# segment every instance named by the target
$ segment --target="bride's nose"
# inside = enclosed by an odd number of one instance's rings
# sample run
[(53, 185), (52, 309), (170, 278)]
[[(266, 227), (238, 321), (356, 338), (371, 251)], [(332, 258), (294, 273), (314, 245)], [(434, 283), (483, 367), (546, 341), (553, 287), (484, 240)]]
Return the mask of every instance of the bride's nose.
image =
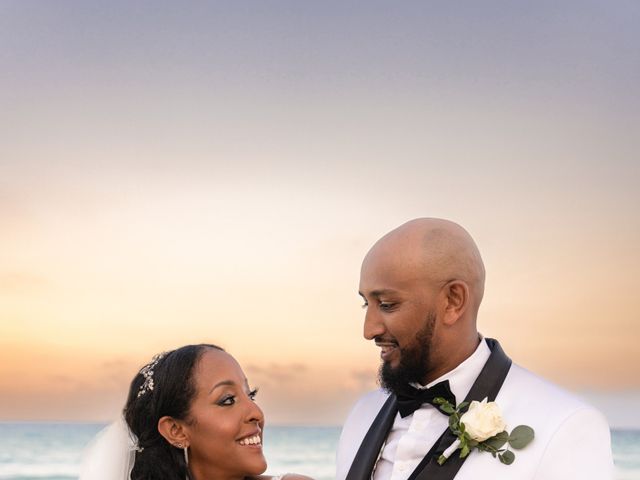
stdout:
[(254, 401), (250, 401), (247, 413), (247, 422), (252, 423), (256, 422), (262, 424), (264, 421), (264, 415), (262, 411), (258, 405)]

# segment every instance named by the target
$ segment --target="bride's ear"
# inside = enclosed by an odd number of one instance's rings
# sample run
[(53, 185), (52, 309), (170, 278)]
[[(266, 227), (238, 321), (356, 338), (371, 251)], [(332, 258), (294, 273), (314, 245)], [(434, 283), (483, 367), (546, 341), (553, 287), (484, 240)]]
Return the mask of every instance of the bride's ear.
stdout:
[(183, 423), (169, 416), (164, 416), (158, 420), (158, 431), (170, 444), (178, 448), (184, 448), (189, 446), (189, 439), (184, 427)]

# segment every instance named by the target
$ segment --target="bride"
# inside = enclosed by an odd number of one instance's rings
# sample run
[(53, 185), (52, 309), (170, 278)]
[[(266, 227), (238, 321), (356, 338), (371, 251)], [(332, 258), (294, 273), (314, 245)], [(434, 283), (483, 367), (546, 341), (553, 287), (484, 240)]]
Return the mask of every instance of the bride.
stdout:
[(117, 422), (104, 431), (89, 450), (81, 471), (80, 480), (237, 480), (247, 479), (268, 480), (312, 480), (308, 477), (295, 474), (272, 477), (262, 475), (267, 466), (262, 447), (264, 414), (255, 402), (256, 391), (250, 389), (242, 369), (233, 357), (215, 345), (202, 344), (185, 346), (156, 356), (133, 378), (124, 410), (124, 421)]

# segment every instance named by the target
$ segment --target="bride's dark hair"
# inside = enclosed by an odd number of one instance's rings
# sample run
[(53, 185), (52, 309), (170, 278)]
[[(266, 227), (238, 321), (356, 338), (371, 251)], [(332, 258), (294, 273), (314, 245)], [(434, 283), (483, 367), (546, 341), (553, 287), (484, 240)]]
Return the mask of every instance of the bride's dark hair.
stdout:
[(125, 420), (129, 428), (138, 439), (138, 448), (136, 452), (134, 465), (131, 475), (131, 480), (182, 480), (192, 478), (184, 459), (183, 451), (169, 443), (158, 431), (158, 420), (164, 416), (169, 416), (180, 420), (189, 421), (189, 409), (196, 393), (194, 371), (199, 359), (206, 350), (211, 348), (223, 351), (219, 346), (208, 344), (185, 346), (166, 353), (155, 363), (148, 364), (152, 367), (152, 376), (145, 375), (144, 369), (133, 378), (130, 387), (127, 401), (123, 411)]

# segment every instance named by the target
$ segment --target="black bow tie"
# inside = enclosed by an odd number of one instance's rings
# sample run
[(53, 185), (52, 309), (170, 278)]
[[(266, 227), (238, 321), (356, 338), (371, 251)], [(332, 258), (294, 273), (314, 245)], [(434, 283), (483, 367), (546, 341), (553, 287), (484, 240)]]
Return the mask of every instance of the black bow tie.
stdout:
[[(411, 386), (402, 394), (397, 395), (398, 405), (399, 412), (402, 418), (412, 414), (424, 404), (427, 403), (432, 404), (433, 400), (438, 397), (442, 397), (449, 402), (455, 407), (456, 403), (455, 395), (451, 392), (448, 379), (437, 384), (432, 387), (427, 389), (417, 389)], [(436, 406), (437, 410), (446, 415), (448, 415), (441, 410)]]

